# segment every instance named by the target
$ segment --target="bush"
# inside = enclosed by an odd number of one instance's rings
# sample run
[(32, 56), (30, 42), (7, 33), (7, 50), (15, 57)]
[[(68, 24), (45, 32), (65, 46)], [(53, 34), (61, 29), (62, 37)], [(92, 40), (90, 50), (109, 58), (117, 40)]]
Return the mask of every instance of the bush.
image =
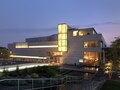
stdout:
[(34, 73), (30, 76), (33, 78), (38, 78), (40, 76), (36, 73)]
[(11, 72), (4, 71), (3, 73), (6, 77), (8, 75), (14, 77), (26, 77), (28, 75), (32, 75), (30, 76), (34, 78), (45, 77), (50, 77), (58, 75), (60, 72), (59, 68), (55, 66), (47, 66), (39, 67), (41, 66), (30, 68), (28, 68), (21, 70), (20, 71), (18, 66), (17, 66), (15, 71), (11, 71)]

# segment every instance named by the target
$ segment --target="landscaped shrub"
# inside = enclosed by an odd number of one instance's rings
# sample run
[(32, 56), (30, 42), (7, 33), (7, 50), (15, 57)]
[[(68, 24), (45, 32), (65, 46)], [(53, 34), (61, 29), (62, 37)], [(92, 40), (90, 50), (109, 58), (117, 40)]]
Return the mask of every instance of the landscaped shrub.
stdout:
[(52, 77), (57, 75), (60, 74), (60, 71), (58, 67), (54, 66), (47, 66), (39, 67), (41, 66), (30, 68), (28, 68), (21, 70), (20, 71), (18, 66), (17, 66), (15, 71), (7, 72), (9, 71), (4, 71), (3, 74), (4, 76), (17, 77), (22, 77), (23, 78), (29, 75), (30, 77), (34, 78), (47, 77)]

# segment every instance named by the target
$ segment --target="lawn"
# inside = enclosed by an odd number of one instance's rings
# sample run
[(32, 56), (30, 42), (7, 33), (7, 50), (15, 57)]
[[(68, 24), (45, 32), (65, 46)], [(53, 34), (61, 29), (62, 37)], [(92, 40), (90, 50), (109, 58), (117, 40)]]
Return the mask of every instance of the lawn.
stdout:
[(101, 89), (102, 90), (120, 90), (120, 81), (111, 80), (107, 80), (103, 85)]

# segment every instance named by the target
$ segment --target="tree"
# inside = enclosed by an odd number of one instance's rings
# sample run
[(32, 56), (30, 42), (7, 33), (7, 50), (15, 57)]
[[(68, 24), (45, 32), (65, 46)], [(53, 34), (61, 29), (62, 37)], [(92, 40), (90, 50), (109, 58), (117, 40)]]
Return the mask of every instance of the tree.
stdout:
[(9, 58), (10, 53), (8, 49), (3, 47), (0, 47), (0, 58), (5, 58), (3, 59)]
[(110, 47), (111, 47), (109, 54), (111, 59), (112, 59), (113, 63), (113, 66), (117, 68), (119, 68), (120, 66), (120, 37), (116, 37), (114, 41), (112, 41), (112, 43)]
[(8, 69), (7, 71), (5, 68), (4, 66), (3, 70), (2, 74), (3, 72), (3, 76), (5, 76), (5, 77), (9, 75)]

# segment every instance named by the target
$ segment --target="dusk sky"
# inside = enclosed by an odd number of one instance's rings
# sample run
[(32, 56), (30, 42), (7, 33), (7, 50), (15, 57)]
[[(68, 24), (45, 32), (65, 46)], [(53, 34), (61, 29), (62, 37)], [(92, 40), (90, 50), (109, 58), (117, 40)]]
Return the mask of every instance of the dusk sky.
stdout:
[(66, 23), (71, 26), (78, 28), (90, 27), (94, 27), (95, 29), (98, 33), (102, 33), (108, 45), (110, 45), (110, 41), (114, 40), (114, 37), (120, 36), (120, 0), (0, 0), (0, 46), (4, 46), (6, 47), (8, 43), (17, 42), (24, 42), (25, 38), (36, 37), (44, 36), (49, 35), (56, 33), (57, 33), (57, 24), (62, 23)]

